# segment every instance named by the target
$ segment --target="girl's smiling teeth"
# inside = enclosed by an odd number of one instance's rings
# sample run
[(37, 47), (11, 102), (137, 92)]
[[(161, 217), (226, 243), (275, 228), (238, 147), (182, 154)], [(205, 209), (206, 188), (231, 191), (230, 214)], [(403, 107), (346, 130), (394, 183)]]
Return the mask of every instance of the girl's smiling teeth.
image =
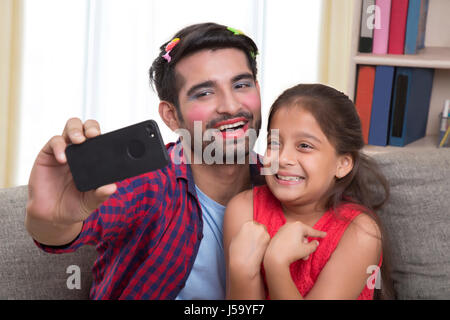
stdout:
[(285, 175), (275, 174), (276, 179), (283, 181), (296, 182), (300, 182), (298, 181), (303, 180), (306, 178), (299, 176), (291, 176)]

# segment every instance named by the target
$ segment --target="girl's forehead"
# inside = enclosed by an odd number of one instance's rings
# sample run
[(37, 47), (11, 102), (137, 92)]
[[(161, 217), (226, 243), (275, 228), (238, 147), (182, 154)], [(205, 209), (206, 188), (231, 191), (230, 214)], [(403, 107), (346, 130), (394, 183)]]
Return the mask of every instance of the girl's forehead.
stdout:
[(313, 114), (305, 108), (300, 105), (294, 105), (288, 104), (290, 105), (283, 105), (278, 108), (273, 115), (271, 121), (271, 127), (274, 122), (296, 123), (303, 122), (311, 122), (317, 124), (317, 122)]
[(317, 137), (319, 140), (323, 141), (328, 140), (326, 136), (313, 114), (306, 108), (295, 106), (285, 105), (287, 106), (282, 106), (273, 114), (270, 125), (270, 129), (278, 129), (281, 136), (286, 135), (292, 136), (310, 135)]

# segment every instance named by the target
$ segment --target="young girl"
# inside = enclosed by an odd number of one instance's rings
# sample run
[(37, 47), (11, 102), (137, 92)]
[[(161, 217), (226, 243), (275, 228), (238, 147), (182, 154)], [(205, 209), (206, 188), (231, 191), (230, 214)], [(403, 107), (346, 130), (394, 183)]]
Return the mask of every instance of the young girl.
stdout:
[[(224, 220), (224, 246), (227, 265), (227, 299), (373, 299), (374, 289), (372, 272), (385, 263), (381, 223), (372, 210), (378, 209), (386, 200), (388, 195), (387, 182), (370, 159), (360, 152), (364, 145), (360, 122), (353, 103), (344, 94), (324, 85), (312, 84), (308, 85), (298, 85), (284, 92), (272, 105), (268, 122), (268, 144), (265, 156), (266, 165), (272, 165), (271, 161), (278, 161), (278, 170), (275, 174), (265, 176), (266, 184), (238, 194), (228, 204)], [(384, 190), (384, 198), (377, 202), (373, 197), (375, 193), (373, 187)], [(389, 273), (383, 272), (383, 289), (388, 289), (384, 277)], [(278, 134), (273, 133), (270, 129), (278, 129)]]

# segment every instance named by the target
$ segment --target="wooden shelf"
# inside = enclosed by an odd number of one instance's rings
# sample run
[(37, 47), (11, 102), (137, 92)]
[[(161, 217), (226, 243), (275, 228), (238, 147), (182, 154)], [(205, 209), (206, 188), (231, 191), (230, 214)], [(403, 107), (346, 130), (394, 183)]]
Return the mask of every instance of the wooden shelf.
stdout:
[(382, 55), (378, 55), (367, 53), (357, 53), (353, 59), (355, 64), (376, 65), (385, 65), (407, 67), (416, 67), (440, 69), (450, 69), (450, 47), (429, 47), (421, 50), (416, 55), (394, 55), (390, 54)]
[(410, 151), (413, 149), (419, 149), (425, 153), (431, 149), (438, 149), (438, 135), (430, 135), (423, 138), (413, 142), (404, 147), (386, 146), (387, 147), (367, 145), (363, 148), (363, 152), (369, 155), (374, 154), (392, 152), (397, 152)]
[(389, 146), (385, 147), (371, 146), (365, 146), (364, 151), (368, 153), (393, 152), (401, 152), (413, 149), (425, 152), (437, 148), (438, 140), (437, 135), (439, 131), (440, 123), (439, 117), (446, 99), (450, 99), (450, 32), (450, 20), (448, 17), (450, 13), (450, 0), (433, 0), (429, 2), (425, 39), (425, 48), (421, 50), (415, 55), (394, 55), (390, 54), (380, 55), (369, 53), (362, 53), (358, 52), (359, 45), (362, 4), (362, 0), (353, 0), (354, 6), (352, 32), (351, 55), (349, 58), (349, 76), (346, 94), (354, 101), (356, 85), (358, 65), (371, 65), (375, 66), (382, 65), (398, 67), (427, 68), (434, 69), (433, 87), (431, 97), (426, 130), (426, 137), (410, 144), (404, 147), (397, 147)]

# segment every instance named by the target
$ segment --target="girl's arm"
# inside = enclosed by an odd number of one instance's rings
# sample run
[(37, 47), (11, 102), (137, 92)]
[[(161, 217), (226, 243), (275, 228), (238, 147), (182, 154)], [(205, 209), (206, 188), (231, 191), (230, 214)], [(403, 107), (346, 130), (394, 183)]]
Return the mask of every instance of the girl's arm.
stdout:
[(298, 290), (290, 274), (290, 264), (300, 259), (308, 259), (310, 254), (316, 250), (320, 242), (316, 240), (308, 242), (307, 237), (317, 237), (322, 238), (326, 236), (325, 232), (316, 230), (311, 227), (300, 222), (288, 222), (281, 227), (271, 241), (264, 257), (264, 266), (270, 299), (281, 299), (285, 300), (292, 299), (303, 299)]
[(264, 226), (253, 221), (253, 199), (252, 190), (242, 192), (236, 196), (228, 203), (224, 219), (223, 236), (227, 275), (226, 290), (226, 299), (249, 299), (256, 300), (265, 298), (264, 287), (260, 270), (263, 257), (270, 238)]
[(368, 280), (371, 275), (368, 271), (370, 266), (378, 266), (381, 255), (382, 247), (380, 230), (374, 220), (369, 216), (365, 214), (361, 214), (353, 220), (343, 235), (338, 245), (325, 266), (322, 270), (315, 284), (307, 296), (307, 299), (356, 299), (360, 294), (366, 285)]
[[(269, 288), (269, 293), (272, 299), (309, 299), (313, 300), (324, 299), (356, 299), (364, 288), (371, 274), (367, 273), (368, 269), (371, 265), (378, 265), (381, 253), (381, 245), (380, 234), (377, 224), (368, 216), (361, 213), (348, 227), (326, 265), (322, 270), (313, 287), (309, 292), (306, 297), (302, 297), (298, 291), (291, 277), (289, 270), (289, 263), (279, 259), (268, 259), (269, 255), (264, 259), (267, 283)], [(267, 251), (269, 254), (270, 246)]]

